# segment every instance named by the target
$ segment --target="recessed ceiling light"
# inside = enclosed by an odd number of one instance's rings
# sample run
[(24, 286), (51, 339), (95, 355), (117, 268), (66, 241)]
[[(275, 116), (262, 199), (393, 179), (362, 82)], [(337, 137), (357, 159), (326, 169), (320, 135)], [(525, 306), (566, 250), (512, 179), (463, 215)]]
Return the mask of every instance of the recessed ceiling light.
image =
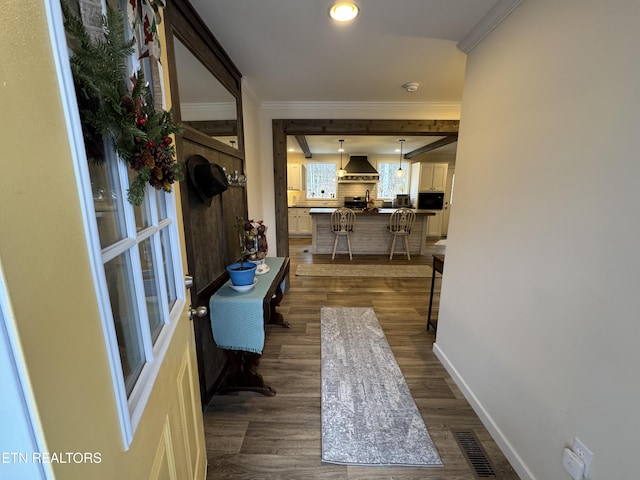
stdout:
[(333, 5), (330, 10), (330, 15), (334, 20), (342, 22), (346, 22), (352, 20), (358, 15), (359, 11), (358, 7), (354, 4), (349, 2), (340, 2)]

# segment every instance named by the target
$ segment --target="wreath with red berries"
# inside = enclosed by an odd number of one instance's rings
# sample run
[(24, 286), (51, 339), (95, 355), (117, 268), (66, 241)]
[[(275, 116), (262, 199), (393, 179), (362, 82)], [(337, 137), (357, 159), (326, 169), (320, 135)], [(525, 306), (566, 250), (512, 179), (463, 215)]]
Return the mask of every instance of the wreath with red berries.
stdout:
[(172, 112), (155, 108), (153, 96), (141, 70), (127, 79), (126, 60), (133, 52), (135, 39), (126, 39), (123, 16), (120, 11), (109, 8), (106, 16), (101, 17), (103, 37), (91, 37), (80, 20), (63, 1), (62, 5), (66, 30), (70, 36), (70, 44), (73, 54), (70, 61), (80, 113), (86, 150), (89, 159), (97, 163), (105, 162), (105, 139), (110, 140), (119, 157), (126, 162), (135, 173), (127, 194), (129, 202), (134, 205), (141, 205), (148, 184), (159, 190), (171, 193), (173, 183), (184, 178), (181, 167), (175, 160), (175, 151), (171, 135), (183, 132), (182, 128), (174, 122)]

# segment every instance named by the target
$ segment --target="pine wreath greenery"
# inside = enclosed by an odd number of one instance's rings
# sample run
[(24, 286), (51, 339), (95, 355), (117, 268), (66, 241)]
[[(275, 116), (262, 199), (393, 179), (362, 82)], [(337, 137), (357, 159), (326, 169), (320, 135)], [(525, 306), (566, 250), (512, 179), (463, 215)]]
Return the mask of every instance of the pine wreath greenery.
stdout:
[(100, 163), (105, 161), (104, 140), (110, 140), (117, 153), (136, 173), (129, 186), (128, 201), (134, 205), (140, 205), (143, 201), (147, 183), (156, 189), (171, 192), (173, 183), (184, 178), (181, 167), (175, 160), (175, 150), (170, 135), (183, 132), (182, 128), (174, 122), (172, 111), (155, 110), (152, 93), (141, 70), (127, 80), (127, 59), (134, 51), (134, 39), (125, 38), (124, 19), (121, 11), (110, 8), (101, 19), (103, 38), (91, 38), (82, 22), (71, 10), (69, 6), (62, 2), (66, 30), (70, 38), (70, 47), (73, 53), (70, 62), (78, 100), (85, 144), (89, 160)]

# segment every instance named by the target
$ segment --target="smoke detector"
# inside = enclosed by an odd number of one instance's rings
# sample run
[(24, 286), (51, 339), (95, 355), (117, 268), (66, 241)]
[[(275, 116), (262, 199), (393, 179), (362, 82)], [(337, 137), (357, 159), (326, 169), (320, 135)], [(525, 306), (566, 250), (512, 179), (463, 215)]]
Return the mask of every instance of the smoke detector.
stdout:
[(420, 83), (412, 82), (408, 82), (401, 86), (408, 92), (414, 92), (418, 90), (419, 84)]

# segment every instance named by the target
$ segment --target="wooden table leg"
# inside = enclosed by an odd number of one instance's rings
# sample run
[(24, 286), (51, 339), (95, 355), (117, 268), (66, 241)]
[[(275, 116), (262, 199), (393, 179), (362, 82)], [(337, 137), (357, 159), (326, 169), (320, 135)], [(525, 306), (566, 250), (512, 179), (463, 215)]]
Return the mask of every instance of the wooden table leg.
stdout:
[(283, 315), (275, 310), (277, 306), (279, 306), (281, 301), (283, 297), (283, 293), (281, 288), (279, 285), (274, 295), (270, 301), (270, 316), (268, 324), (274, 325), (278, 325), (284, 328), (291, 328), (292, 326), (289, 322), (285, 321)]
[(261, 375), (254, 371), (253, 367), (259, 365), (260, 354), (243, 351), (228, 350), (224, 350), (229, 362), (229, 370), (226, 377), (224, 386), (219, 390), (218, 394), (225, 394), (243, 391), (253, 391), (268, 396), (275, 396), (277, 391), (265, 384)]

